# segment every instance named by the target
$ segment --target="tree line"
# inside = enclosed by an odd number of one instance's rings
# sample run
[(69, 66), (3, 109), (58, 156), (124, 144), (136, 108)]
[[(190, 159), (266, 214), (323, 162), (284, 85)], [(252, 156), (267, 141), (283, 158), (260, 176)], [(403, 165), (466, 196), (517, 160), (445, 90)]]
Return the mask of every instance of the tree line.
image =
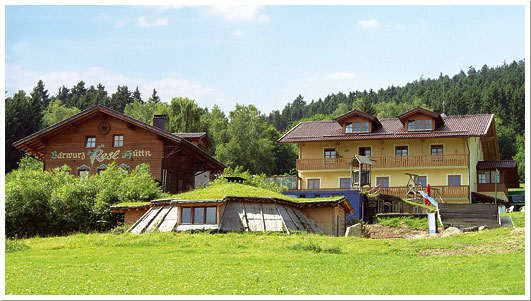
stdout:
[(201, 107), (192, 99), (177, 97), (162, 102), (155, 89), (145, 101), (137, 86), (134, 91), (125, 86), (118, 86), (115, 92), (110, 95), (102, 84), (88, 87), (82, 80), (72, 88), (62, 87), (51, 97), (40, 80), (28, 96), (22, 89), (6, 100), (6, 171), (14, 170), (23, 154), (12, 146), (13, 142), (41, 129), (64, 119), (95, 104), (100, 104), (152, 125), (153, 114), (163, 114), (167, 116), (166, 129), (171, 132), (207, 132), (213, 143), (209, 153), (225, 164), (234, 168), (240, 166), (254, 173), (263, 173), (267, 175), (291, 174), (295, 173), (296, 146), (275, 143), (280, 136), (299, 122), (307, 120), (330, 120), (353, 109), (357, 109), (374, 115), (381, 119), (395, 117), (412, 108), (419, 106), (442, 112), (448, 115), (494, 113), (496, 117), (496, 127), (500, 149), (501, 159), (514, 159), (518, 161), (521, 181), (524, 175), (525, 65), (523, 60), (495, 67), (484, 66), (478, 70), (471, 66), (467, 72), (461, 71), (451, 77), (441, 73), (437, 79), (421, 78), (403, 86), (391, 86), (386, 89), (344, 92), (339, 92), (307, 103), (301, 94), (281, 110), (274, 110), (267, 115), (261, 112), (253, 105), (237, 105), (226, 115), (217, 105), (211, 110)]

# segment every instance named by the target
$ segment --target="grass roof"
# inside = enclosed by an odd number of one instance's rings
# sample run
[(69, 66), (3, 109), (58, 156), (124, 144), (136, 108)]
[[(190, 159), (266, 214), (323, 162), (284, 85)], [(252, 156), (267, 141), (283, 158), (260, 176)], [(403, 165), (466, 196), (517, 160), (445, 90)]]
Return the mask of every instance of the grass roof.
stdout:
[[(335, 200), (340, 197), (318, 198), (314, 198), (308, 199), (291, 197), (265, 189), (247, 185), (236, 183), (224, 183), (222, 184), (216, 184), (186, 192), (172, 195), (162, 199), (191, 200), (221, 200), (228, 196), (251, 197), (263, 197), (278, 198), (290, 201), (299, 202), (325, 200)], [(131, 207), (145, 205), (149, 205), (151, 202), (124, 202), (113, 205), (114, 206), (129, 206)]]
[(123, 203), (118, 203), (111, 206), (115, 207), (130, 207), (145, 206), (149, 206), (151, 202), (121, 202)]
[[(305, 199), (291, 197), (265, 189), (247, 185), (236, 183), (225, 183), (223, 184), (210, 185), (206, 187), (170, 196), (171, 199), (188, 200), (221, 200), (227, 196), (254, 197), (263, 197), (278, 198), (291, 201), (300, 202), (308, 201)], [(331, 197), (329, 198), (312, 198), (311, 201), (320, 200), (330, 200), (339, 199), (336, 197)]]

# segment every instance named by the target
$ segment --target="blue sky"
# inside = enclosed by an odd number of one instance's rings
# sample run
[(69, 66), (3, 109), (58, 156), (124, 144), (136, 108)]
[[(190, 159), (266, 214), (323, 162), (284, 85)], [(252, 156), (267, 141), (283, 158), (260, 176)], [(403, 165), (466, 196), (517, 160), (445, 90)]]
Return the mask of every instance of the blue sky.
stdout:
[(165, 102), (178, 96), (196, 99), (200, 106), (212, 108), (217, 103), (226, 113), (234, 108), (235, 103), (256, 105), (263, 113), (282, 108), (301, 93), (308, 102), (331, 93), (384, 88), (393, 85), (402, 85), (420, 78), (437, 77), (440, 73), (452, 75), (471, 66), (478, 69), (485, 64), (493, 66), (525, 58), (525, 6), (356, 6), (177, 6), (5, 6), (6, 89), (9, 96), (21, 89), (29, 93), (39, 79), (43, 80), (50, 93), (55, 95), (62, 84), (69, 88), (81, 80), (89, 85), (104, 84), (109, 94), (114, 93), (117, 85), (126, 85), (132, 89), (138, 86), (146, 100), (154, 87)]

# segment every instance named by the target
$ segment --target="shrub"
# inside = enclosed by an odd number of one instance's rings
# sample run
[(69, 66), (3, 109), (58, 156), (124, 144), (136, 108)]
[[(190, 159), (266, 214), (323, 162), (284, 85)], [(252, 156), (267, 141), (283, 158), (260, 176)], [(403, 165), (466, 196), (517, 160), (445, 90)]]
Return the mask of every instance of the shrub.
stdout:
[(287, 190), (288, 188), (284, 186), (278, 186), (273, 182), (267, 182), (265, 179), (265, 174), (253, 175), (248, 171), (243, 171), (243, 167), (241, 166), (234, 169), (227, 167), (221, 175), (209, 185), (215, 185), (219, 184), (228, 183), (228, 180), (223, 177), (240, 177), (245, 179), (244, 184), (265, 189), (279, 193)]
[(21, 161), (20, 167), (6, 175), (6, 236), (11, 237), (17, 237), (57, 235), (75, 232), (86, 232), (98, 230), (108, 230), (113, 228), (121, 222), (121, 215), (110, 211), (110, 206), (119, 202), (143, 202), (163, 197), (160, 188), (149, 172), (149, 165), (139, 165), (129, 174), (112, 162), (103, 173), (80, 177), (76, 177), (66, 173), (67, 167), (46, 171), (35, 169), (36, 164), (29, 159), (22, 159), (32, 163), (28, 164)]

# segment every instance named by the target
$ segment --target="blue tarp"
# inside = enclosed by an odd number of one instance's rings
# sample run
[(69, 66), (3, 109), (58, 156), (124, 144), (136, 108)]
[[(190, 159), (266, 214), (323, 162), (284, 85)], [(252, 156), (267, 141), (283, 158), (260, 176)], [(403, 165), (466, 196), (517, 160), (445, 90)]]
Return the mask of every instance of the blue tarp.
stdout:
[(418, 191), (422, 196), (430, 201), (434, 206), (438, 207), (438, 203), (431, 197), (426, 194), (426, 192), (422, 191)]
[(360, 191), (352, 190), (327, 190), (325, 191), (287, 191), (282, 194), (286, 195), (299, 198), (303, 197), (308, 199), (321, 197), (344, 196), (350, 204), (354, 211), (354, 214), (347, 214), (346, 221), (353, 219), (362, 220), (362, 204), (361, 199), (363, 195)]

